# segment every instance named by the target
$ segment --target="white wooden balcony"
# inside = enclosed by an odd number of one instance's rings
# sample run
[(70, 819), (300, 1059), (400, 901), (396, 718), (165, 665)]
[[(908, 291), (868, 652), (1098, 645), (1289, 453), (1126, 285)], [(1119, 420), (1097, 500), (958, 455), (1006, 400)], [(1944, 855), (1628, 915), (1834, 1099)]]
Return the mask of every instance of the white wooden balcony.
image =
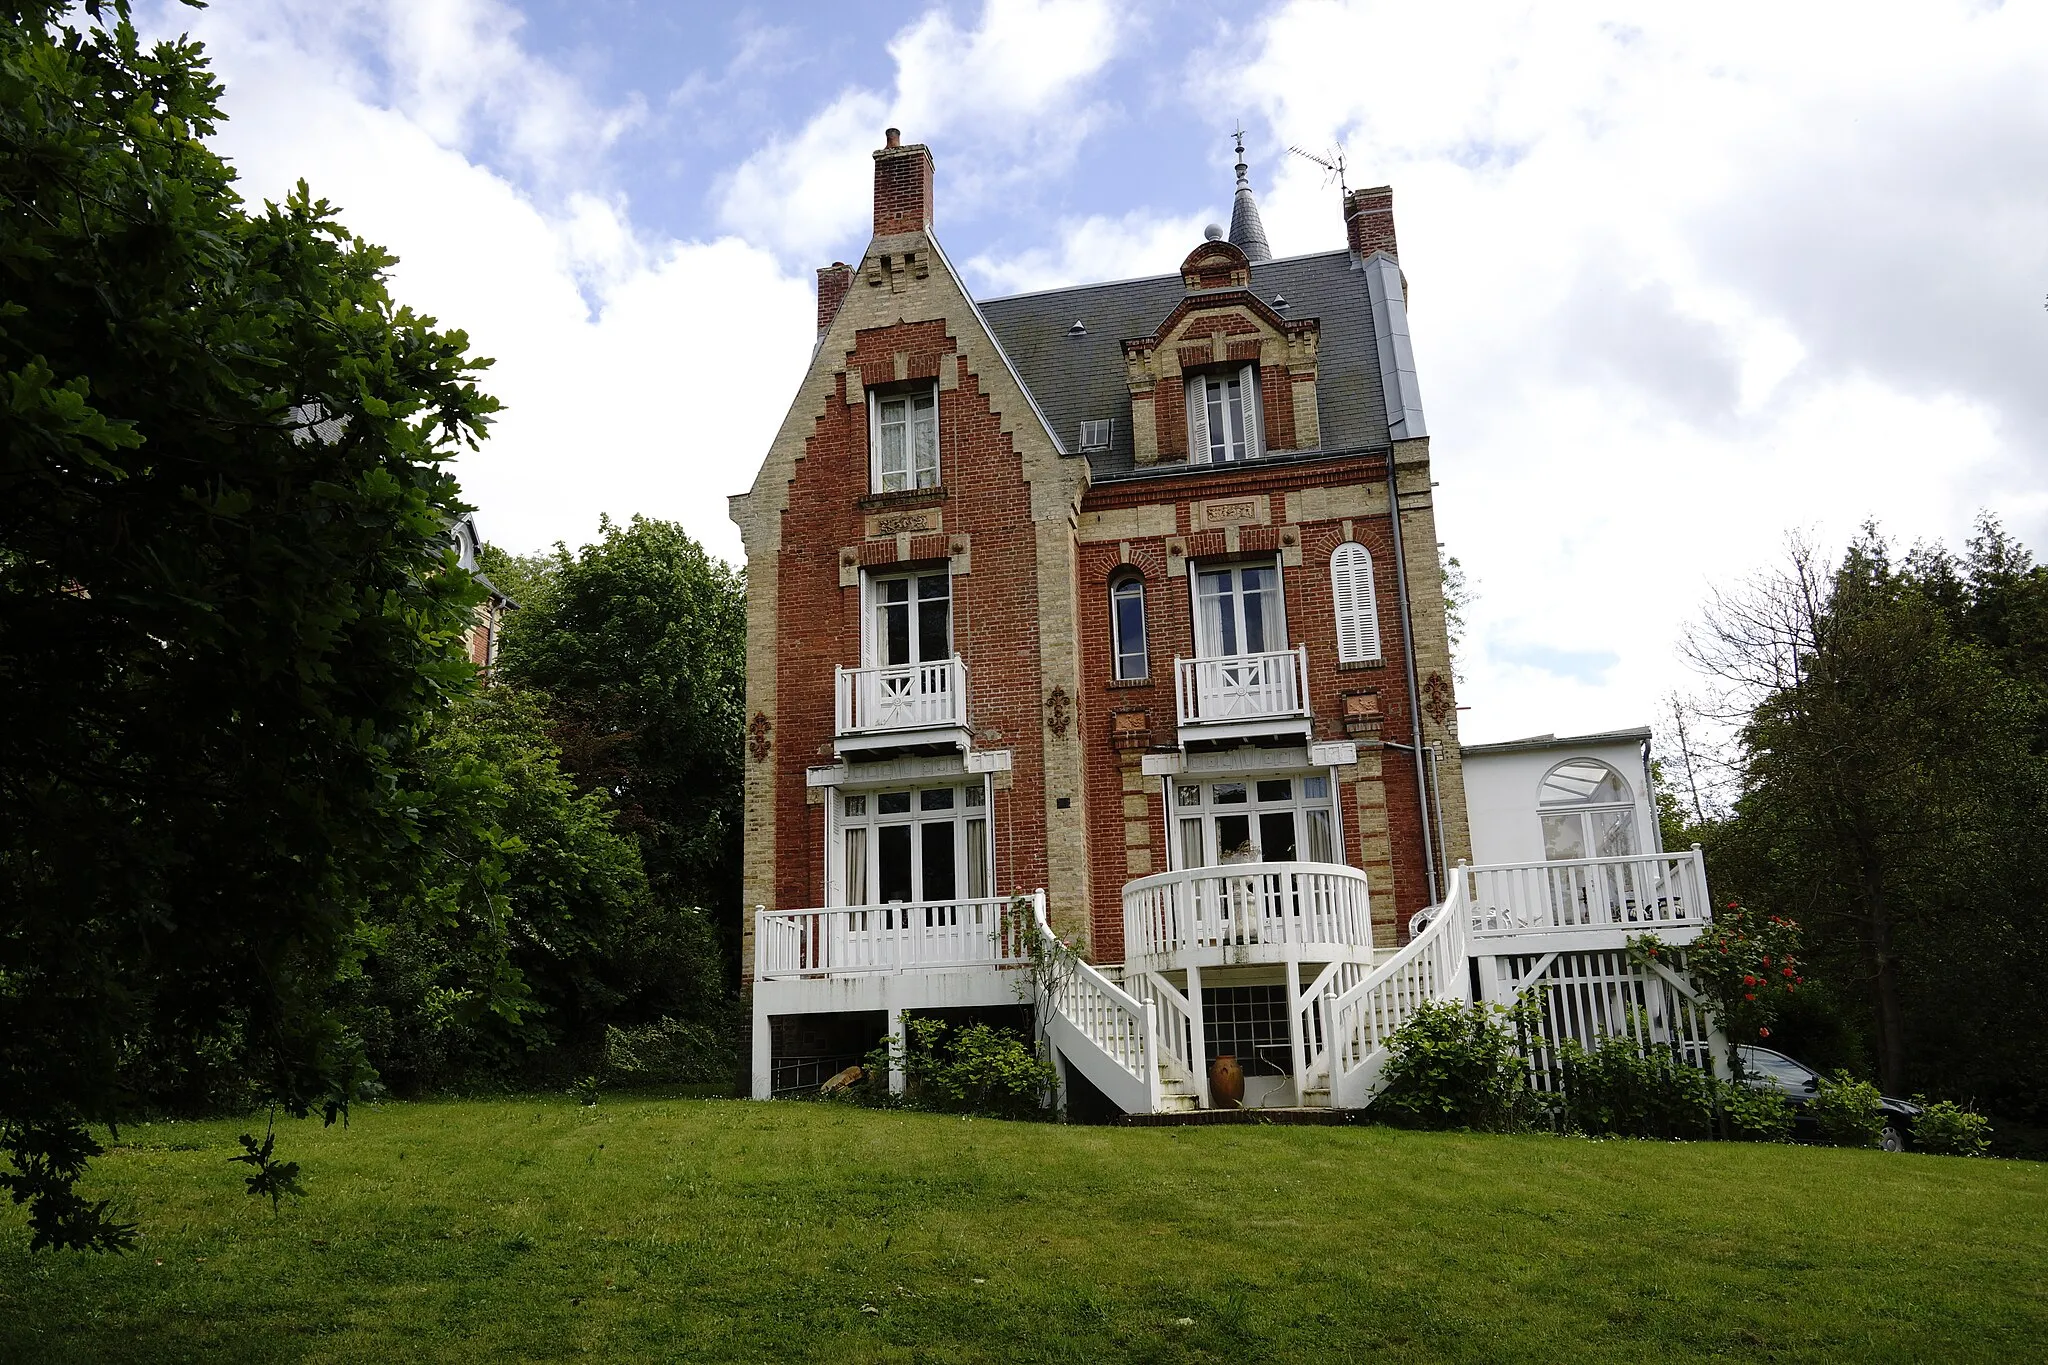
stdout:
[(1475, 954), (1597, 950), (1624, 947), (1629, 938), (1652, 932), (1673, 945), (1690, 942), (1711, 917), (1702, 853), (1697, 848), (1686, 852), (1463, 868), (1469, 908), (1469, 941)]
[(773, 981), (962, 969), (1023, 967), (1028, 961), (1027, 930), (1033, 914), (1029, 902), (999, 897), (950, 901), (778, 911), (760, 910), (756, 912), (755, 979)]
[(1261, 653), (1176, 659), (1176, 698), (1180, 740), (1226, 740), (1264, 734), (1307, 734), (1311, 725), (1305, 646)]
[(1373, 948), (1369, 895), (1364, 873), (1339, 863), (1265, 862), (1179, 870), (1126, 882), (1123, 891), (1126, 971), (1163, 971), (1199, 967), (1296, 961), (1371, 961)]
[(967, 674), (963, 660), (957, 655), (942, 661), (888, 666), (836, 669), (836, 751), (842, 756), (854, 751), (969, 747)]

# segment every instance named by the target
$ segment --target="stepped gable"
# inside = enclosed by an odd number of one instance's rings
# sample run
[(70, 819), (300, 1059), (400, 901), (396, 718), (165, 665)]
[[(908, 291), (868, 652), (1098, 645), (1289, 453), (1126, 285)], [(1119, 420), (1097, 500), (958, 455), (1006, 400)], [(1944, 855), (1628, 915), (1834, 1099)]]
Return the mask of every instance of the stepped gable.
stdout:
[[(1097, 480), (1135, 471), (1131, 406), (1122, 341), (1150, 335), (1188, 293), (1181, 274), (1172, 274), (978, 301), (982, 315), (1064, 446), (1076, 451), (1081, 421), (1114, 418), (1110, 449), (1086, 454)], [(1347, 249), (1250, 264), (1251, 291), (1285, 318), (1320, 318), (1321, 337), (1317, 360), (1322, 452), (1384, 450), (1390, 441), (1373, 307), (1365, 276)], [(1162, 471), (1190, 466), (1160, 465)]]

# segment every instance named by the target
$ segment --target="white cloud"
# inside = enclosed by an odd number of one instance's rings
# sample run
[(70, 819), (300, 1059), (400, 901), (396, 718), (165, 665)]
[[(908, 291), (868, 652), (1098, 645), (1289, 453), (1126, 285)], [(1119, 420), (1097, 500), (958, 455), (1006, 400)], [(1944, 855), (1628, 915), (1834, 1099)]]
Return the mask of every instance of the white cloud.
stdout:
[[(382, 9), (242, 9), (173, 14), (162, 26), (189, 24), (207, 43), (228, 94), (220, 146), (236, 162), (247, 197), (280, 199), (300, 176), (343, 209), (343, 222), (401, 257), (392, 285), (398, 298), (470, 334), (473, 352), (497, 359), (483, 383), (508, 405), (481, 451), (464, 456), (456, 468), (488, 538), (516, 551), (591, 538), (601, 512), (621, 519), (635, 512), (677, 520), (715, 552), (736, 559), (740, 549), (723, 498), (745, 487), (807, 362), (813, 304), (807, 281), (784, 272), (768, 254), (731, 238), (707, 242), (651, 240), (635, 232), (622, 199), (603, 188), (598, 154), (616, 129), (617, 115), (587, 105), (568, 83), (515, 47), (516, 18), (497, 5), (456, 3)], [(507, 126), (515, 162), (531, 171), (532, 189), (485, 168), (473, 149)], [(335, 26), (373, 21), (368, 56), (389, 66), (388, 80), (347, 59)]]
[(798, 130), (759, 149), (722, 180), (718, 197), (721, 221), (751, 241), (766, 243), (798, 260), (822, 264), (829, 253), (866, 241), (871, 204), (871, 154), (885, 126), (900, 127), (910, 142), (973, 140), (985, 155), (979, 162), (937, 165), (945, 184), (939, 206), (980, 204), (1026, 175), (1047, 176), (1062, 170), (1099, 115), (1080, 98), (1086, 83), (1115, 56), (1123, 29), (1109, 0), (987, 0), (977, 25), (962, 30), (947, 11), (933, 8), (894, 37), (888, 47), (897, 69), (891, 91), (846, 88)]
[[(1279, 142), (1347, 145), (1351, 184), (1392, 183), (1435, 456), (1442, 536), (1479, 582), (1467, 664), (1468, 740), (1647, 721), (1661, 692), (1690, 683), (1673, 647), (1711, 582), (1732, 583), (1775, 556), (1789, 527), (1838, 545), (1871, 515), (1900, 537), (1961, 538), (1978, 508), (1990, 506), (2036, 546), (2048, 537), (2048, 314), (2048, 11), (1946, 4), (1624, 10), (1595, 4), (1459, 9), (1303, 0), (1282, 6), (1189, 62), (1196, 99), (1255, 98)], [(1342, 241), (1336, 193), (1310, 164), (1289, 158), (1260, 168), (1263, 218), (1280, 253), (1325, 249)], [(1536, 644), (1559, 651), (1617, 652), (1607, 671), (1531, 668)]]
[(984, 286), (990, 297), (1096, 282), (1173, 273), (1201, 237), (1205, 224), (1199, 216), (1159, 219), (1138, 212), (1119, 218), (1100, 216), (1063, 220), (1056, 228), (1057, 243), (1002, 258), (983, 253), (965, 262), (968, 273)]

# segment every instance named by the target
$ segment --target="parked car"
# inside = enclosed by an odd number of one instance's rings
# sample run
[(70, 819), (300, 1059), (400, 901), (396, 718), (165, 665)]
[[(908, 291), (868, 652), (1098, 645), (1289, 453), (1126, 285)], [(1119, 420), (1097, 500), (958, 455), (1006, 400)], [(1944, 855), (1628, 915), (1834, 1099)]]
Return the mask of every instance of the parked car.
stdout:
[[(1753, 1045), (1737, 1046), (1745, 1082), (1757, 1086), (1769, 1086), (1784, 1094), (1793, 1108), (1796, 1138), (1812, 1141), (1818, 1136), (1810, 1105), (1819, 1092), (1821, 1076), (1810, 1067), (1775, 1050)], [(1893, 1097), (1880, 1097), (1886, 1119), (1881, 1144), (1885, 1151), (1903, 1151), (1909, 1146), (1913, 1120), (1920, 1114), (1920, 1106)]]

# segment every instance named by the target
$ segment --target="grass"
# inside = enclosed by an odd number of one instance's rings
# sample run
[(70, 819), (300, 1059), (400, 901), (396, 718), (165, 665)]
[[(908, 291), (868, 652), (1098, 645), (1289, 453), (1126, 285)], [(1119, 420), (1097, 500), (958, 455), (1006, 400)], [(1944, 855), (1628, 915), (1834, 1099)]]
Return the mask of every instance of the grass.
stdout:
[(242, 1193), (230, 1121), (132, 1127), (90, 1178), (146, 1230), (138, 1252), (119, 1258), (29, 1255), (20, 1214), (0, 1215), (0, 1361), (645, 1359), (873, 1361), (1532, 1360), (2037, 1360), (2048, 1335), (2048, 1166), (1804, 1148), (1408, 1133), (1379, 1128), (1069, 1129), (807, 1105), (607, 1097), (593, 1109), (559, 1098), (395, 1104), (359, 1111), (348, 1130), (280, 1124), (280, 1154), (302, 1161), (308, 1197), (278, 1213)]

